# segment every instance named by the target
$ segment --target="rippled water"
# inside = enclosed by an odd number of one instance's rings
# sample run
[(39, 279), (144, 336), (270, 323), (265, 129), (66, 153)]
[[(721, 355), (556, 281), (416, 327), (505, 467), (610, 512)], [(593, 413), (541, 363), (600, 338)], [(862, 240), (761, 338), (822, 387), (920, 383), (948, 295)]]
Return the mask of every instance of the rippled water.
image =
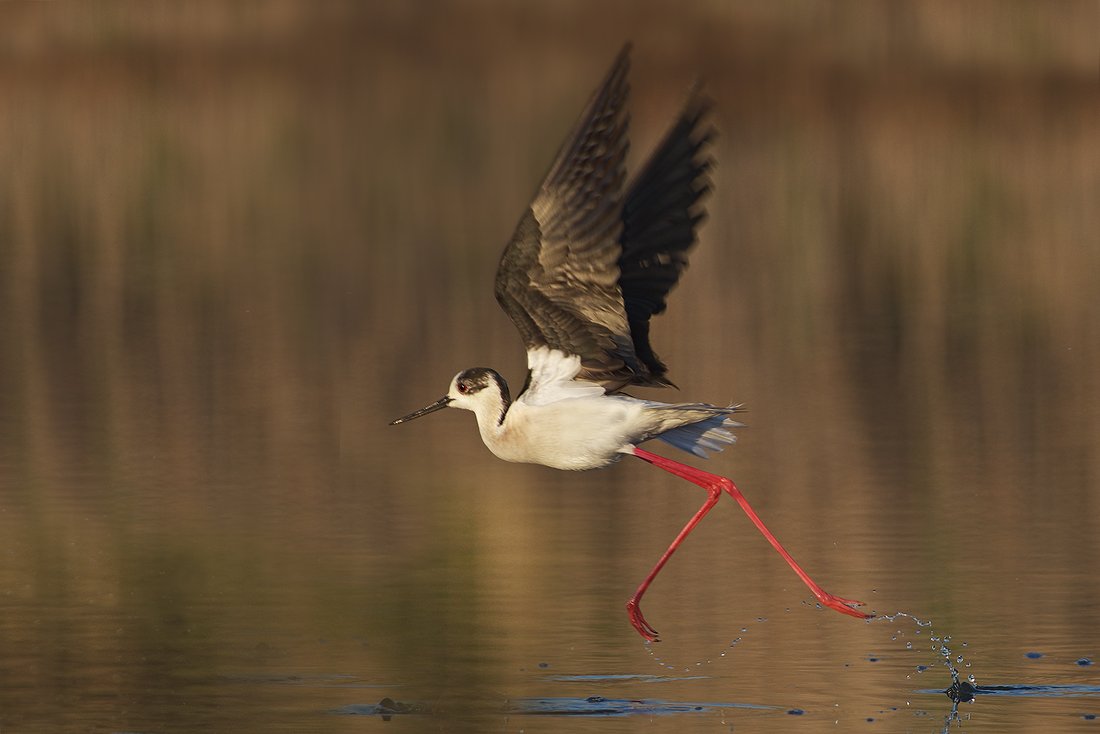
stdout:
[[(880, 15), (838, 9), (821, 17), (749, 4), (662, 9), (626, 30), (619, 11), (481, 6), (442, 3), (433, 22), (395, 6), (271, 4), (133, 13), (125, 5), (0, 7), (0, 26), (20, 31), (0, 81), (0, 306), (0, 731), (361, 731), (385, 726), (410, 731), (1095, 731), (1100, 724), (1100, 326), (1095, 45), (1078, 30), (1095, 27), (1095, 4), (1067, 5), (1059, 21), (1024, 3), (979, 19), (988, 44), (971, 44), (975, 18), (921, 5)], [(878, 616), (866, 623), (822, 609), (732, 502), (721, 501), (652, 585), (643, 606), (663, 641), (646, 645), (629, 625), (623, 603), (703, 499), (699, 489), (631, 458), (608, 470), (574, 474), (497, 462), (480, 443), (471, 415), (451, 410), (396, 428), (386, 422), (438, 397), (458, 369), (486, 363), (520, 385), (523, 353), (489, 286), (501, 247), (561, 136), (628, 30), (635, 40), (636, 151), (648, 147), (696, 74), (705, 74), (721, 130), (710, 216), (691, 267), (652, 336), (684, 399), (747, 403), (738, 444), (704, 465), (734, 479), (792, 555), (830, 592), (864, 600)], [(554, 41), (557, 23), (599, 34)], [(880, 39), (896, 38), (907, 53), (881, 56)]]

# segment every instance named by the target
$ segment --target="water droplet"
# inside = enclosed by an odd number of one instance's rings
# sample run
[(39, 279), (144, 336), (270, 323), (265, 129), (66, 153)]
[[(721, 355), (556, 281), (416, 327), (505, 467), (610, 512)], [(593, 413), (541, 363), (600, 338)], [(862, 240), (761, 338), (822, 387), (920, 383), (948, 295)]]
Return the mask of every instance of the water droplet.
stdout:
[(1043, 653), (1032, 651), (1028, 651), (1030, 652), (1025, 653), (1025, 657), (1032, 659), (1038, 659), (1043, 657)]
[(912, 649), (912, 642), (906, 642), (906, 649)]
[(1089, 658), (1081, 658), (1076, 661), (1076, 665), (1083, 666), (1089, 666), (1093, 664)]

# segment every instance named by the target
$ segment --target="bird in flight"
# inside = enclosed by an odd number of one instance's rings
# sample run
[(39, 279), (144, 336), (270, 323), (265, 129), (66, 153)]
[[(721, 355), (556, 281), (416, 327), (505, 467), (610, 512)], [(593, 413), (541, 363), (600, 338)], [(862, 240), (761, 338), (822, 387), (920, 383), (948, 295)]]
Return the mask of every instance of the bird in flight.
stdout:
[(450, 406), (474, 412), (483, 442), (500, 459), (568, 470), (588, 470), (610, 466), (625, 456), (636, 457), (706, 489), (708, 499), (682, 529), (626, 604), (630, 622), (645, 639), (656, 642), (659, 634), (643, 617), (640, 605), (643, 594), (678, 547), (725, 492), (732, 497), (823, 605), (857, 618), (871, 617), (855, 608), (863, 603), (831, 595), (814, 582), (775, 538), (731, 480), (638, 448), (640, 444), (654, 438), (702, 458), (733, 443), (739, 405), (719, 406), (703, 403), (664, 403), (633, 397), (621, 391), (631, 386), (673, 386), (649, 339), (650, 318), (665, 311), (667, 295), (679, 280), (705, 214), (701, 202), (709, 190), (709, 102), (696, 88), (645, 166), (625, 188), (625, 158), (628, 147), (627, 83), (630, 44), (621, 51), (565, 142), (502, 254), (495, 281), (495, 297), (518, 329), (526, 347), (528, 370), (525, 385), (513, 400), (505, 379), (493, 369), (478, 366), (458, 372), (442, 399), (390, 423), (400, 424)]

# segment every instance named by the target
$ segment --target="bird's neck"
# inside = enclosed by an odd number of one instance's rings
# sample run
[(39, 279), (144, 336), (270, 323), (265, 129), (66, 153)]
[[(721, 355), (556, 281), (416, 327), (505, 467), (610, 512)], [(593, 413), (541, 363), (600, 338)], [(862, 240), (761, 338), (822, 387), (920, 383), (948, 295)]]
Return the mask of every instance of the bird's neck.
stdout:
[(475, 411), (479, 428), (483, 436), (488, 433), (497, 434), (502, 430), (506, 416), (511, 405), (511, 399), (507, 384), (502, 377), (494, 373), (497, 389), (492, 392), (489, 398), (478, 404)]

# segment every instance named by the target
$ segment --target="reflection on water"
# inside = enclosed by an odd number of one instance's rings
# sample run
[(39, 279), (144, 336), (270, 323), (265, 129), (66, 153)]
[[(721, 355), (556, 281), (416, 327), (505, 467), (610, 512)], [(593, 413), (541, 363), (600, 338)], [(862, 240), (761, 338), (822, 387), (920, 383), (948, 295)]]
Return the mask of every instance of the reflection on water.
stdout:
[[(609, 709), (600, 730), (636, 731), (638, 718), (668, 728), (782, 730), (875, 724), (899, 731), (940, 731), (954, 716), (985, 732), (1069, 729), (1096, 713), (1098, 639), (1093, 612), (1100, 604), (1100, 300), (1097, 296), (1100, 166), (1092, 2), (1046, 8), (1009, 2), (987, 12), (899, 2), (875, 11), (834, 6), (815, 15), (771, 5), (653, 7), (626, 22), (614, 8), (440, 4), (430, 22), (404, 5), (266, 3), (256, 7), (0, 7), (0, 25), (14, 34), (0, 80), (0, 538), (0, 728), (13, 731), (359, 730), (385, 699), (411, 708), (424, 729), (566, 731), (593, 725), (557, 713)], [(731, 503), (719, 503), (646, 595), (646, 611), (665, 641), (646, 647), (627, 623), (622, 603), (701, 500), (697, 489), (636, 462), (582, 475), (500, 463), (482, 447), (470, 416), (443, 414), (394, 430), (386, 421), (439, 395), (459, 368), (489, 363), (515, 381), (523, 377), (520, 344), (490, 295), (496, 257), (557, 143), (626, 34), (636, 41), (634, 130), (643, 151), (696, 74), (705, 75), (722, 131), (710, 215), (692, 265), (653, 336), (686, 400), (746, 401), (748, 429), (707, 468), (732, 476), (795, 557), (828, 589), (864, 599), (881, 615), (916, 615), (863, 623), (821, 610)], [(952, 714), (950, 667), (979, 686)], [(1081, 691), (1082, 695), (982, 695), (1008, 690)]]

